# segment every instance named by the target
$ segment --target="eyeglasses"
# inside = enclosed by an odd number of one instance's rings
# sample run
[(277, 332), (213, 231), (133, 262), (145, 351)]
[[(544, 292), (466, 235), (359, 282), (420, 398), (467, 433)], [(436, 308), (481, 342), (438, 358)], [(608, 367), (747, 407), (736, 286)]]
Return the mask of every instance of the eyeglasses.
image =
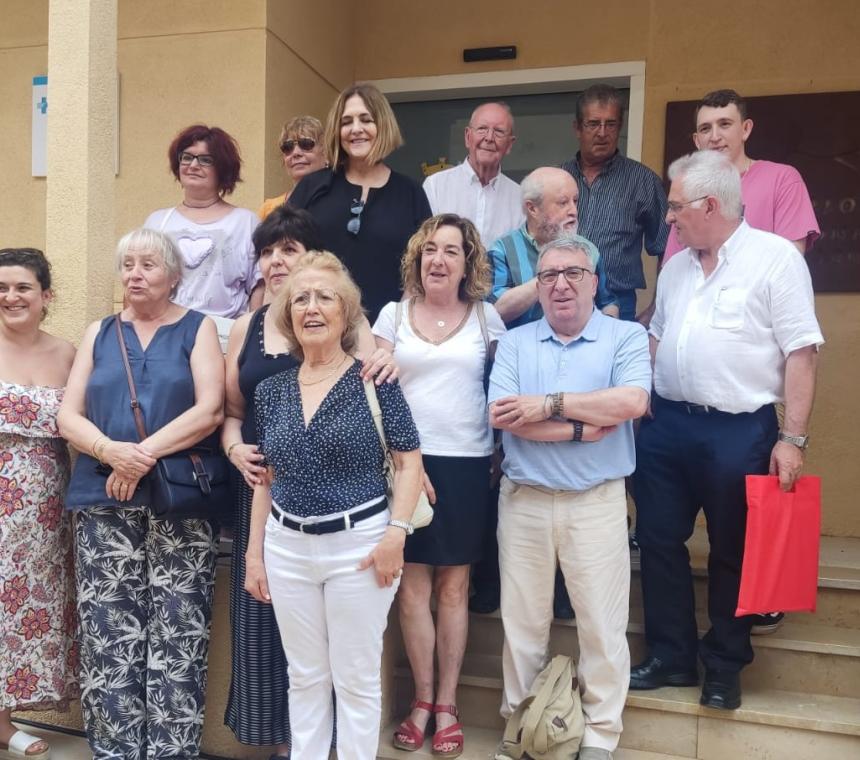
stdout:
[(280, 146), (281, 151), (285, 156), (289, 156), (297, 146), (302, 151), (308, 152), (314, 149), (317, 143), (313, 138), (300, 137), (296, 139), (288, 139), (282, 142)]
[(676, 213), (683, 208), (696, 202), (707, 198), (710, 196), (706, 195), (684, 202), (679, 203), (670, 201), (667, 205), (669, 212)]
[(491, 132), (495, 139), (503, 139), (509, 136), (509, 132), (506, 130), (499, 127), (491, 127), (484, 125), (476, 127), (469, 125), (469, 129), (476, 133), (480, 138), (485, 139)]
[(190, 166), (196, 160), (199, 167), (209, 168), (214, 166), (215, 160), (211, 154), (195, 154), (184, 151), (179, 154), (179, 164), (186, 166)]
[(361, 200), (356, 200), (354, 199), (350, 207), (350, 213), (354, 215), (347, 223), (347, 231), (353, 235), (357, 235), (361, 227), (361, 215), (365, 206), (365, 202)]
[(324, 307), (333, 306), (338, 300), (340, 296), (334, 290), (326, 289), (315, 289), (311, 290), (298, 292), (292, 295), (290, 299), (290, 307), (300, 310), (305, 310), (309, 307), (312, 297), (315, 297), (318, 307)]
[(562, 269), (548, 269), (537, 273), (536, 277), (541, 284), (549, 286), (555, 285), (559, 275), (563, 275), (566, 281), (570, 284), (574, 284), (582, 281), (585, 274), (593, 274), (592, 270), (576, 266), (572, 266)]
[(606, 132), (617, 132), (620, 128), (622, 122), (615, 120), (608, 120), (604, 121), (596, 120), (588, 120), (582, 125), (586, 131), (593, 133), (597, 132), (602, 126)]

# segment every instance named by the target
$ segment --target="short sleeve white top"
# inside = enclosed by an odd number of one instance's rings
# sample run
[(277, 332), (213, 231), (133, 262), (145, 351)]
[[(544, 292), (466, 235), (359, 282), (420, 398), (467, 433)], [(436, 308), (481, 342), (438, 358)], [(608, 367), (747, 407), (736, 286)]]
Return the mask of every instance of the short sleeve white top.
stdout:
[(236, 208), (220, 219), (209, 223), (198, 223), (186, 218), (174, 207), (156, 210), (145, 220), (144, 227), (164, 232), (173, 239), (180, 251), (184, 266), (183, 277), (174, 300), (178, 304), (210, 315), (233, 319), (248, 311), (249, 295), (261, 278), (255, 259), (252, 235), (259, 221), (258, 216), (248, 209)]
[(706, 279), (696, 250), (686, 249), (665, 264), (657, 284), (656, 309), (650, 324), (650, 334), (659, 341), (655, 358), (654, 388), (662, 398), (711, 406), (729, 413), (752, 412), (764, 405), (784, 401), (785, 359), (792, 351), (825, 343), (815, 316), (813, 290), (807, 264), (793, 244), (774, 234), (754, 229), (743, 221), (719, 250), (717, 267)]
[[(482, 305), (474, 303), (463, 326), (440, 344), (431, 343), (418, 335), (412, 327), (410, 302), (403, 303), (401, 323), (395, 336), (396, 303), (390, 302), (382, 310), (373, 327), (374, 334), (394, 344), (394, 357), (400, 370), (400, 383), (418, 429), (423, 454), (437, 456), (482, 457), (492, 453), (493, 441), (488, 419), (486, 397), (483, 385), (486, 351), (477, 311)], [(505, 331), (504, 323), (493, 306), (485, 302), (483, 306), (489, 341), (494, 343)]]

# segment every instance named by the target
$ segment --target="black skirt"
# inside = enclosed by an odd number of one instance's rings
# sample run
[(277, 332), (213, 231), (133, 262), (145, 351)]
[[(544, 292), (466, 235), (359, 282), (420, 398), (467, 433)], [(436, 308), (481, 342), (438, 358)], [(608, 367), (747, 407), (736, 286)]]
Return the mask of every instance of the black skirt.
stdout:
[(404, 554), (406, 562), (443, 566), (467, 565), (478, 561), (482, 555), (483, 539), (488, 512), (490, 457), (447, 457), (424, 455), (423, 459), (424, 467), (436, 492), (433, 522), (407, 538)]

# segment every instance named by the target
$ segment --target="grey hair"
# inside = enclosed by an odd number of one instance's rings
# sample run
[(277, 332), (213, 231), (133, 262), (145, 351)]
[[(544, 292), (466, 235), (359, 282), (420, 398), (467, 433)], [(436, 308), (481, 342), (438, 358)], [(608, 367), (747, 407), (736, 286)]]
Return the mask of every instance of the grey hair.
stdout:
[(165, 268), (170, 279), (177, 278), (177, 284), (181, 281), (184, 267), (182, 256), (175, 242), (167, 235), (159, 231), (141, 227), (126, 233), (118, 242), (115, 255), (115, 263), (117, 271), (121, 271), (124, 257), (131, 249), (152, 251), (160, 254)]
[(550, 250), (563, 250), (573, 252), (579, 251), (586, 255), (593, 270), (596, 271), (599, 259), (599, 254), (594, 246), (589, 246), (580, 239), (572, 235), (566, 234), (558, 237), (546, 243), (539, 249), (539, 253), (537, 261), (536, 270), (538, 269), (543, 258)]
[(575, 109), (576, 122), (581, 126), (583, 123), (585, 108), (593, 103), (597, 103), (602, 106), (613, 105), (617, 107), (619, 115), (619, 120), (623, 122), (624, 114), (624, 106), (621, 92), (613, 86), (603, 83), (591, 86), (579, 94), (576, 100)]
[(523, 209), (528, 201), (540, 206), (543, 200), (544, 187), (538, 176), (535, 176), (539, 170), (535, 169), (524, 178), (520, 184)]
[(739, 219), (743, 212), (740, 174), (729, 158), (716, 151), (702, 150), (684, 156), (674, 161), (667, 170), (670, 181), (677, 180), (681, 182), (685, 196), (690, 199), (702, 196), (712, 196), (718, 199), (723, 217), (729, 219)]

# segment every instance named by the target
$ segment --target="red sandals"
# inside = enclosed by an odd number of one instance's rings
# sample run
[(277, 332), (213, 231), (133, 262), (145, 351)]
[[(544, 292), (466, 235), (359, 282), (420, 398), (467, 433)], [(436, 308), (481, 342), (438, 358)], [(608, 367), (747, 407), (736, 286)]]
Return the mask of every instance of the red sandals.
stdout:
[[(395, 748), (407, 751), (417, 751), (423, 746), (425, 738), (425, 732), (418, 728), (411, 718), (407, 717), (401, 723), (393, 735), (393, 745)], [(417, 708), (425, 710), (432, 714), (434, 711), (434, 706), (430, 703), (415, 699), (411, 702), (410, 712)], [(400, 737), (405, 737), (405, 740)]]
[[(433, 755), (438, 757), (455, 758), (462, 754), (464, 745), (463, 726), (459, 721), (450, 726), (439, 730), (434, 733), (431, 746)], [(433, 713), (448, 713), (459, 719), (458, 708), (454, 705), (436, 704), (433, 708)], [(439, 749), (446, 744), (452, 744), (455, 748), (448, 750)]]

